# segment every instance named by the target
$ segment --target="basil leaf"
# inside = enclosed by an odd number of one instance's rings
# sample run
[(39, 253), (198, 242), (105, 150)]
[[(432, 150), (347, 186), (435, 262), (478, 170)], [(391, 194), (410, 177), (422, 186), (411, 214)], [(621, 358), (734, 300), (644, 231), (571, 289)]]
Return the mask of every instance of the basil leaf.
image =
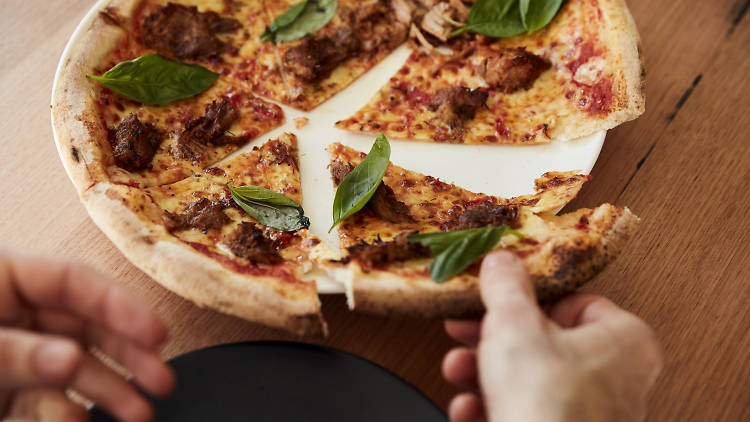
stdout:
[(375, 141), (369, 153), (361, 163), (345, 177), (336, 190), (333, 206), (333, 224), (329, 230), (329, 232), (342, 221), (362, 209), (374, 194), (382, 180), (390, 159), (390, 145), (384, 134), (380, 134)]
[[(284, 21), (277, 24), (278, 30), (273, 30), (273, 23), (268, 30), (269, 34), (266, 38), (275, 42), (296, 40), (310, 34), (314, 33), (325, 26), (334, 16), (338, 8), (338, 0), (307, 0), (301, 11), (291, 11), (300, 4), (298, 4), (289, 9), (273, 22), (275, 23), (284, 16)], [(286, 22), (286, 26), (281, 24)], [(288, 12), (289, 16), (285, 16)]]
[(261, 187), (253, 186), (244, 186), (233, 188), (230, 183), (229, 187), (232, 198), (244, 211), (264, 225), (270, 227), (285, 231), (295, 231), (302, 228), (308, 228), (310, 224), (309, 219), (304, 216), (304, 211), (301, 206), (291, 199), (281, 194)]
[(530, 34), (546, 26), (555, 16), (558, 12), (564, 0), (520, 0), (519, 4), (523, 25), (528, 32)]
[(261, 41), (275, 41), (274, 34), (276, 32), (280, 29), (286, 27), (296, 20), (303, 11), (309, 2), (308, 0), (304, 0), (288, 9), (281, 15), (273, 21), (269, 27), (267, 27), (261, 37)]
[(465, 26), (453, 32), (450, 36), (455, 36), (468, 30), (477, 33), (476, 29), (482, 30), (486, 32), (493, 26), (503, 21), (509, 13), (518, 0), (477, 0), (472, 6)]
[(199, 65), (191, 64), (170, 60), (156, 54), (148, 54), (133, 60), (121, 62), (101, 76), (87, 75), (90, 79), (96, 80), (108, 88), (129, 99), (145, 104), (165, 105), (178, 100), (194, 96), (208, 89), (215, 81), (219, 75)]
[(473, 229), (469, 229), (456, 231), (413, 234), (408, 236), (407, 240), (413, 243), (418, 243), (430, 249), (434, 257), (435, 256), (443, 252), (449, 247), (455, 243), (462, 240), (467, 236), (470, 236), (486, 229), (484, 228), (477, 228)]
[(462, 272), (482, 256), (494, 248), (506, 232), (507, 226), (491, 226), (487, 227), (450, 232), (411, 235), (407, 238), (410, 242), (418, 243), (431, 249), (434, 259), (429, 268), (431, 277), (436, 283), (441, 283)]

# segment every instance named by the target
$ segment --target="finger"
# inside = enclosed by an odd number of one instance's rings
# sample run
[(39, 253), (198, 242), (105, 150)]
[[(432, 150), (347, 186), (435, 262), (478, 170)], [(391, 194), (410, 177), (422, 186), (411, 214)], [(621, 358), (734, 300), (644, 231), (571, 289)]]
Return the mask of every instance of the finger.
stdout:
[(38, 311), (36, 319), (37, 326), (43, 331), (62, 335), (76, 339), (79, 343), (98, 348), (106, 355), (125, 368), (133, 375), (137, 383), (148, 392), (153, 395), (161, 397), (172, 391), (175, 382), (173, 372), (154, 351), (142, 347), (117, 334), (111, 332), (99, 326), (88, 324), (81, 318), (65, 312), (50, 310)]
[(156, 348), (166, 337), (166, 328), (147, 304), (132, 296), (112, 281), (95, 271), (83, 265), (52, 261), (44, 261), (44, 265), (40, 265), (40, 260), (27, 257), (14, 257), (11, 261), (11, 274), (16, 290), (25, 301), (37, 306), (69, 311), (88, 320), (97, 322), (148, 348)]
[(158, 354), (153, 351), (144, 348), (98, 327), (93, 327), (90, 334), (90, 344), (95, 345), (107, 356), (125, 367), (132, 375), (138, 385), (152, 395), (160, 397), (167, 395), (173, 390), (175, 383), (175, 377), (173, 371), (161, 359)]
[(71, 385), (72, 389), (94, 402), (102, 409), (123, 422), (146, 422), (152, 419), (153, 413), (149, 404), (136, 390), (131, 384), (91, 356), (87, 356), (76, 378)]
[(443, 360), (442, 367), (443, 376), (448, 381), (462, 388), (477, 391), (479, 387), (477, 368), (477, 360), (476, 351), (466, 348), (457, 348), (448, 352)]
[(86, 320), (78, 316), (68, 312), (49, 309), (40, 309), (35, 312), (34, 319), (35, 328), (41, 331), (48, 333), (56, 334), (71, 338), (82, 344), (87, 344), (87, 332), (89, 325)]
[(445, 328), (448, 335), (455, 340), (472, 347), (476, 346), (479, 341), (481, 324), (479, 320), (445, 320)]
[(482, 337), (498, 333), (516, 332), (520, 331), (527, 335), (540, 331), (543, 321), (543, 317), (536, 300), (533, 285), (521, 260), (509, 251), (499, 251), (485, 257), (482, 263), (480, 274), (480, 292), (487, 311), (482, 326)]
[(582, 319), (584, 315), (584, 311), (593, 303), (597, 301), (603, 301), (611, 303), (606, 299), (600, 296), (589, 294), (573, 294), (562, 299), (551, 307), (548, 313), (551, 320), (555, 322), (563, 328), (571, 328), (579, 325), (585, 321), (591, 321), (591, 317), (597, 317), (596, 313), (592, 315), (590, 310), (587, 319)]
[(20, 392), (14, 397), (12, 406), (8, 414), (8, 418), (12, 420), (30, 420), (42, 422), (83, 422), (89, 420), (88, 415), (85, 409), (69, 400), (61, 390), (49, 389), (31, 389)]
[(2, 259), (0, 255), (0, 324), (8, 326), (18, 326), (22, 324), (27, 315), (25, 308), (19, 299), (18, 295), (14, 286), (12, 273), (10, 263), (6, 260)]
[(463, 393), (454, 397), (451, 401), (448, 408), (448, 415), (451, 422), (482, 422), (486, 420), (482, 402), (481, 401), (478, 396), (472, 393)]
[(64, 386), (72, 380), (82, 363), (84, 352), (75, 342), (62, 337), (38, 334), (21, 330), (0, 328), (0, 388), (10, 389), (23, 388), (35, 386)]

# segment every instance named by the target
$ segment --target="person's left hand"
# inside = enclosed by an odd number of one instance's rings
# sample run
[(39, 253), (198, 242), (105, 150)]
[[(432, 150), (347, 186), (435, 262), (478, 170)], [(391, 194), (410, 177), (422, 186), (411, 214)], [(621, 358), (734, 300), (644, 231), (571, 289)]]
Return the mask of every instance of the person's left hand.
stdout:
[(145, 422), (152, 419), (152, 411), (148, 403), (131, 383), (90, 354), (90, 348), (96, 348), (115, 360), (131, 373), (136, 384), (148, 393), (157, 396), (166, 395), (174, 388), (174, 374), (159, 357), (157, 348), (166, 339), (167, 329), (148, 305), (130, 295), (113, 281), (83, 265), (29, 257), (11, 256), (0, 252), (0, 418), (46, 421), (83, 421), (88, 419), (85, 409), (69, 400), (65, 393), (68, 388), (95, 402), (98, 406), (124, 422)]

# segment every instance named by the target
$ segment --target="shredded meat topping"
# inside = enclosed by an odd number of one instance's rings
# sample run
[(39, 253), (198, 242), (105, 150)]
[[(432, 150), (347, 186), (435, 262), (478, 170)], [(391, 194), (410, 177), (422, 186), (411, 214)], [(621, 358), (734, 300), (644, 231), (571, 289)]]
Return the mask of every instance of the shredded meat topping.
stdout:
[(222, 210), (229, 205), (224, 201), (211, 201), (206, 198), (203, 198), (190, 204), (186, 210), (182, 214), (177, 214), (166, 211), (162, 218), (165, 225), (169, 231), (188, 229), (198, 229), (205, 233), (210, 229), (219, 229), (224, 225), (230, 222), (230, 218)]
[(254, 264), (273, 265), (282, 262), (282, 258), (274, 248), (272, 240), (264, 236), (263, 232), (253, 224), (248, 222), (242, 222), (236, 229), (226, 236), (222, 240), (236, 256), (247, 259)]
[[(368, 202), (365, 208), (371, 212), (377, 217), (386, 221), (394, 223), (405, 223), (414, 221), (410, 215), (407, 205), (397, 199), (393, 190), (384, 183), (381, 182), (374, 194)], [(329, 167), (335, 185), (338, 186), (344, 179), (355, 167), (349, 162), (335, 161)]]
[(163, 133), (147, 123), (142, 123), (135, 114), (131, 114), (121, 121), (110, 140), (116, 164), (122, 168), (131, 171), (141, 170), (149, 166), (161, 141)]
[(330, 172), (335, 185), (338, 186), (344, 179), (355, 167), (350, 163), (341, 161), (336, 161), (331, 163), (329, 167)]
[(523, 48), (505, 48), (496, 56), (492, 56), (485, 59), (477, 68), (478, 73), (484, 78), (488, 85), (508, 94), (522, 89), (529, 89), (540, 75), (545, 71), (551, 67), (550, 62), (534, 54), (528, 52)]
[(476, 89), (472, 90), (465, 87), (458, 87), (457, 86), (440, 88), (436, 93), (428, 108), (436, 113), (439, 119), (454, 128), (461, 128), (465, 122), (473, 119), (476, 113), (477, 109), (483, 105), (487, 99), (489, 93)]
[(216, 145), (222, 145), (245, 142), (243, 138), (228, 136), (224, 134), (239, 117), (239, 110), (230, 104), (225, 98), (219, 102), (215, 101), (205, 107), (205, 115), (189, 121), (185, 124), (185, 129), (179, 136), (177, 140), (175, 151), (177, 158), (194, 160), (200, 157), (202, 149), (210, 143)]
[(506, 205), (496, 205), (485, 203), (474, 205), (467, 208), (459, 215), (457, 223), (450, 230), (460, 230), (492, 226), (506, 225), (514, 228), (518, 228), (518, 206), (514, 204)]
[(182, 60), (187, 59), (196, 60), (213, 59), (224, 53), (237, 51), (232, 45), (221, 41), (215, 34), (234, 32), (243, 26), (235, 19), (225, 18), (212, 11), (201, 12), (194, 6), (185, 6), (168, 2), (167, 6), (160, 7), (157, 11), (145, 18), (142, 27), (142, 40), (144, 44), (161, 54)]
[(392, 189), (382, 182), (378, 187), (374, 194), (368, 202), (366, 207), (380, 219), (393, 223), (403, 223), (414, 222), (405, 203), (397, 200)]
[(389, 242), (376, 241), (372, 244), (362, 244), (353, 246), (348, 248), (349, 258), (358, 261), (364, 268), (376, 268), (385, 266), (393, 262), (401, 262), (413, 259), (424, 258), (430, 256), (430, 250), (420, 244), (412, 243), (407, 240), (407, 233), (402, 233)]
[(314, 36), (308, 36), (303, 39), (300, 44), (287, 50), (284, 54), (282, 61), (283, 67), (302, 81), (310, 82), (324, 78), (341, 63), (358, 52), (360, 46), (359, 42), (350, 29), (340, 29), (332, 35)]
[(287, 50), (282, 57), (282, 64), (285, 70), (304, 82), (311, 82), (318, 81), (326, 77), (339, 65), (350, 58), (382, 48), (393, 49), (405, 41), (407, 34), (407, 26), (398, 21), (394, 11), (381, 0), (370, 0), (358, 3), (355, 7), (342, 9), (339, 14), (345, 25), (332, 34), (324, 35), (310, 35), (304, 38), (298, 45)]

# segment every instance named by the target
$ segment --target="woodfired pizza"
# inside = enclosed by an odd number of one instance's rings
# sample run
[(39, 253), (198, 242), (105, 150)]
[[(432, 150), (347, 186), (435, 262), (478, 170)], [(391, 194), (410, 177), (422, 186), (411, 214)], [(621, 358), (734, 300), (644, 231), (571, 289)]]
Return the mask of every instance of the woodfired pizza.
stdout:
[[(638, 218), (628, 210), (607, 204), (557, 215), (590, 178), (576, 172), (548, 172), (536, 179), (536, 193), (507, 199), (478, 193), (391, 164), (389, 140), (526, 145), (586, 136), (636, 118), (644, 111), (644, 75), (637, 30), (624, 0), (519, 1), (515, 0), (238, 0), (109, 0), (73, 45), (59, 71), (52, 107), (56, 140), (69, 173), (90, 216), (127, 258), (164, 286), (196, 304), (301, 335), (327, 335), (315, 280), (321, 273), (344, 284), (352, 310), (393, 316), (460, 317), (479, 314), (478, 268), (484, 254), (502, 247), (520, 256), (532, 276), (541, 300), (556, 299), (591, 279), (619, 254), (637, 226)], [(343, 113), (337, 128), (378, 135), (369, 154), (331, 143), (329, 169), (336, 192), (332, 210), (341, 250), (335, 250), (309, 232), (310, 222), (303, 211), (297, 137), (290, 132), (250, 149), (244, 147), (286, 121), (280, 103), (308, 112), (341, 91), (404, 43), (413, 50), (407, 61), (360, 111)]]

